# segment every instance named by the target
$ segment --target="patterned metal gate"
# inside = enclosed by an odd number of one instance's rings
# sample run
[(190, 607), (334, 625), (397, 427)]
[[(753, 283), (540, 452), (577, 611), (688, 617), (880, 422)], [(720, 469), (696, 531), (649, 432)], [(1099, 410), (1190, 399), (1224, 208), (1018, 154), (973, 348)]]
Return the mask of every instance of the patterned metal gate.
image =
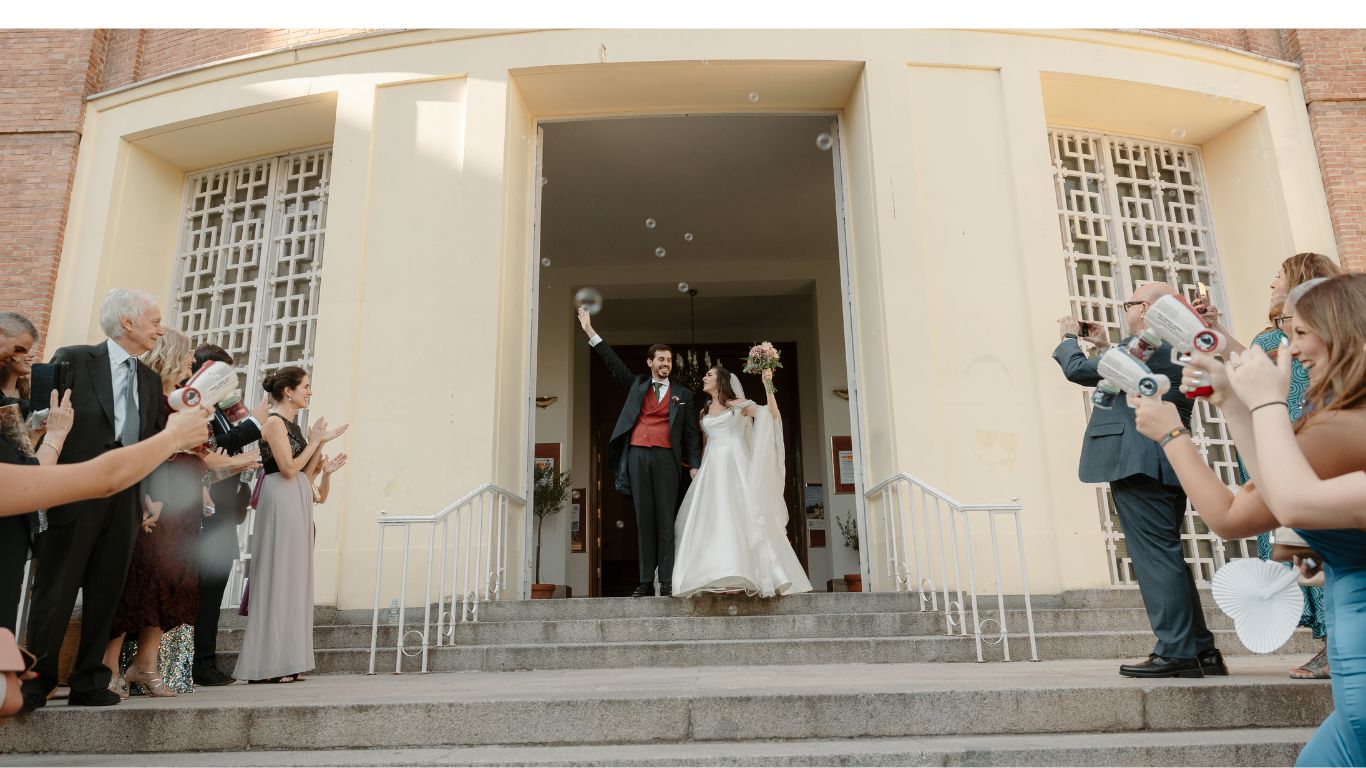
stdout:
[[(1071, 307), (1076, 317), (1105, 325), (1113, 343), (1125, 335), (1121, 305), (1139, 284), (1165, 281), (1192, 299), (1203, 282), (1220, 306), (1225, 306), (1199, 151), (1193, 147), (1053, 127), (1048, 134)], [(1207, 582), (1226, 559), (1256, 555), (1255, 540), (1224, 541), (1207, 529), (1196, 511), (1188, 506), (1183, 534), (1187, 560), (1198, 582)], [(1236, 488), (1236, 456), (1219, 411), (1202, 400), (1197, 402), (1192, 421), (1193, 440), (1216, 473), (1232, 488)], [(1122, 529), (1107, 486), (1096, 489), (1101, 525), (1104, 533), (1113, 584), (1135, 584)], [(1089, 391), (1082, 401), (1089, 410)]]
[(182, 232), (178, 249), (173, 312), (177, 326), (196, 343), (216, 343), (233, 356), (238, 371), (246, 375), (244, 396), (250, 403), (260, 398), (259, 383), (269, 371), (288, 365), (310, 367), (313, 355), (321, 272), (331, 148), (325, 148), (240, 163), (191, 175), (187, 182)]

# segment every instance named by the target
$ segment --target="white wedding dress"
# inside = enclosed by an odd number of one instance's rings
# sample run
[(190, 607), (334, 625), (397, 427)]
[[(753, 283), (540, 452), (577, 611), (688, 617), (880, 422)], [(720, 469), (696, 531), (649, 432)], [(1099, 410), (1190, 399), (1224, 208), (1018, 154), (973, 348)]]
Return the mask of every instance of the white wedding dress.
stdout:
[(771, 416), (766, 407), (758, 407), (752, 419), (740, 411), (754, 402), (742, 400), (718, 415), (704, 415), (700, 424), (708, 440), (699, 471), (683, 500), (676, 522), (676, 553), (672, 581), (673, 596), (686, 597), (700, 593), (742, 590), (750, 595), (771, 596), (811, 591), (811, 585), (786, 535), (787, 509), (783, 498), (784, 458), (781, 422)]

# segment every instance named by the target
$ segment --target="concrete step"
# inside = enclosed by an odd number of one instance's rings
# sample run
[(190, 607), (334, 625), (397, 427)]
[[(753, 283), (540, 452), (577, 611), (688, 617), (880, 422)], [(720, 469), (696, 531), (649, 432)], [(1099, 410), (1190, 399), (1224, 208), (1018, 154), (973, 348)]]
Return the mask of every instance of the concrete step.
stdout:
[[(661, 598), (579, 598), (552, 600), (510, 600), (485, 603), (479, 607), (479, 621), (553, 621), (669, 617), (707, 617), (810, 614), (921, 612), (921, 595), (913, 592), (839, 593), (814, 592), (775, 598), (722, 595), (706, 595), (685, 599)], [(1035, 611), (1051, 609), (1124, 610), (1142, 609), (1141, 595), (1135, 587), (1106, 587), (1031, 596), (1031, 604)], [(371, 625), (373, 609), (338, 609), (332, 605), (315, 607), (316, 625)], [(222, 628), (243, 628), (246, 620), (233, 609), (224, 609), (219, 623)], [(996, 596), (985, 594), (978, 596), (979, 612), (996, 611)], [(1009, 595), (1004, 598), (1006, 610), (1023, 610), (1023, 596)], [(406, 623), (422, 622), (424, 614), (422, 608), (407, 608), (404, 613)], [(944, 592), (935, 593), (936, 603), (924, 602), (927, 608), (943, 610)], [(1208, 588), (1200, 590), (1202, 602), (1208, 608), (1215, 606)], [(381, 623), (390, 623), (387, 603), (379, 613)], [(958, 601), (957, 592), (949, 592), (949, 602)], [(434, 620), (437, 612), (434, 604), (431, 614)]]
[(1110, 765), (1179, 766), (1291, 766), (1313, 728), (1250, 728), (1240, 729), (1103, 734), (1089, 733), (840, 739), (798, 739), (777, 741), (620, 744), (583, 746), (500, 746), (294, 751), (201, 752), (108, 755), (49, 754), (0, 759), (0, 766), (118, 766), (172, 765), (193, 768), (216, 766), (783, 766), (1081, 766)]
[[(152, 752), (429, 748), (443, 746), (572, 746), (814, 739), (892, 739), (1010, 735), (1074, 734), (1081, 727), (1100, 735), (1091, 745), (1102, 749), (1119, 734), (1254, 728), (1301, 729), (1316, 726), (1333, 708), (1328, 681), (1291, 681), (1284, 673), (1299, 657), (1279, 656), (1241, 659), (1227, 678), (1132, 680), (1119, 677), (1111, 661), (1050, 661), (1033, 664), (963, 665), (923, 664), (698, 667), (412, 675), (320, 676), (290, 685), (238, 685), (203, 689), (170, 700), (136, 697), (115, 707), (69, 707), (60, 701), (0, 726), (0, 744), (17, 753), (44, 752), (57, 745), (70, 754), (92, 754), (103, 763), (112, 751)], [(1100, 753), (1080, 752), (1082, 763), (1107, 764)], [(1231, 762), (1260, 762), (1256, 755), (1237, 753)], [(1004, 762), (1028, 761), (1026, 752), (1003, 757)], [(1049, 748), (1053, 739), (1031, 742), (1033, 749)], [(1280, 743), (1297, 742), (1303, 735), (1285, 736)], [(30, 764), (30, 757), (0, 758)], [(1188, 760), (1207, 765), (1212, 758)]]
[[(946, 634), (946, 617), (942, 612), (854, 613), (705, 617), (671, 617), (563, 620), (482, 621), (456, 624), (453, 643), (460, 646), (550, 643), (655, 642), (698, 640), (932, 636)], [(1035, 633), (1148, 630), (1148, 615), (1140, 608), (1123, 609), (1043, 609), (1034, 611)], [(323, 650), (368, 647), (372, 636), (370, 625), (344, 624), (315, 626), (315, 647)], [(1013, 636), (1026, 634), (1028, 623), (1025, 611), (1006, 611), (1006, 628)], [(217, 646), (222, 652), (240, 649), (242, 629), (221, 629)], [(1206, 610), (1206, 623), (1213, 629), (1232, 629), (1232, 622), (1220, 610)], [(378, 635), (379, 646), (391, 648), (396, 645), (397, 627), (380, 625)], [(420, 643), (421, 624), (405, 626), (409, 644)], [(980, 614), (988, 632), (998, 628), (995, 610)], [(956, 632), (961, 618), (952, 613)], [(962, 617), (971, 626), (971, 613)]]
[[(972, 637), (930, 635), (903, 637), (861, 637), (565, 643), (545, 643), (432, 647), (429, 651), (429, 672), (599, 669), (622, 667), (705, 667), (723, 665), (819, 665), (844, 663), (875, 664), (976, 661), (976, 645)], [(1152, 651), (1154, 638), (1148, 630), (1128, 631), (1038, 634), (1037, 638), (1039, 659), (1140, 659)], [(369, 647), (315, 650), (318, 674), (356, 674), (368, 671)], [(1308, 657), (1319, 649), (1306, 630), (1300, 630), (1280, 652)], [(1219, 647), (1229, 656), (1248, 654), (1231, 630), (1213, 630)], [(1027, 635), (1009, 637), (1010, 661), (1031, 658)], [(404, 671), (415, 672), (421, 669), (420, 646), (406, 645)], [(395, 650), (390, 646), (377, 652), (376, 671), (394, 670)], [(983, 643), (984, 661), (1004, 660), (1004, 644)], [(229, 671), (235, 663), (235, 651), (220, 652), (220, 666)]]

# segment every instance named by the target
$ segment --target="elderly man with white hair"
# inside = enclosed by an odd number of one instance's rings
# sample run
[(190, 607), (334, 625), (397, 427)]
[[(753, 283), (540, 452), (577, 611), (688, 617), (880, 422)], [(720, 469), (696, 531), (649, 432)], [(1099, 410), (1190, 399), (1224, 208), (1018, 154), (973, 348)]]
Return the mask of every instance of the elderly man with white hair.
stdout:
[[(108, 688), (111, 672), (103, 663), (103, 655), (134, 547), (141, 516), (136, 486), (105, 498), (54, 507), (48, 511), (49, 529), (40, 536), (39, 560), (30, 615), (28, 648), (38, 656), (37, 678), (23, 683), (24, 712), (43, 706), (58, 681), (58, 657), (78, 589), (83, 593), (83, 615), (79, 648), (69, 680), (71, 706), (101, 706), (119, 704), (120, 696)], [(131, 445), (158, 433), (166, 423), (160, 377), (136, 358), (151, 350), (163, 332), (158, 302), (147, 292), (115, 288), (106, 295), (99, 316), (106, 340), (97, 344), (63, 347), (54, 354), (52, 363), (69, 363), (74, 424), (59, 452), (61, 464), (88, 461), (117, 447)]]

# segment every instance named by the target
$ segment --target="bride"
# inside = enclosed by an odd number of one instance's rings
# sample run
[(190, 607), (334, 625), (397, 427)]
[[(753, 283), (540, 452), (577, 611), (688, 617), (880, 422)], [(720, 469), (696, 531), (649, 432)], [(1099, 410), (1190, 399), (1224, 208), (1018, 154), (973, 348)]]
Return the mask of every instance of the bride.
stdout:
[[(683, 597), (708, 592), (743, 591), (751, 595), (771, 596), (811, 591), (811, 585), (786, 535), (787, 509), (782, 494), (784, 475), (784, 455), (780, 416), (774, 394), (769, 394), (766, 409), (745, 398), (738, 378), (718, 365), (709, 370), (703, 379), (703, 392), (709, 399), (700, 422), (707, 440), (700, 468), (682, 503), (676, 522), (677, 546), (672, 587), (673, 595)], [(765, 382), (772, 380), (772, 369), (762, 372)]]

